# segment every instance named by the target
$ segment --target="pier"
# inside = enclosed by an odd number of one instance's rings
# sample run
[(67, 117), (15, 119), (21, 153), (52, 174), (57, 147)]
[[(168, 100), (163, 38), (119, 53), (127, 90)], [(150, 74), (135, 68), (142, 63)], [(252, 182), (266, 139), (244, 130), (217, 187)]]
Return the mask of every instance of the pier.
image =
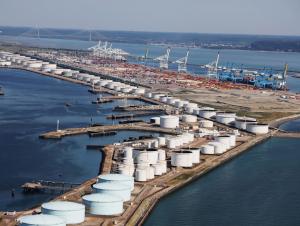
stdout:
[(167, 129), (158, 127), (154, 127), (150, 124), (145, 123), (141, 122), (143, 123), (127, 124), (112, 125), (102, 126), (89, 127), (79, 128), (72, 128), (61, 130), (54, 131), (46, 133), (40, 135), (40, 138), (45, 139), (61, 139), (62, 137), (76, 135), (94, 133), (98, 133), (110, 131), (127, 130), (143, 131), (152, 132), (162, 133), (174, 135), (177, 135), (178, 133), (176, 130), (172, 129)]
[(64, 192), (72, 189), (80, 185), (79, 183), (58, 182), (52, 181), (48, 181), (40, 180), (38, 181), (28, 182), (22, 185), (23, 192), (27, 193), (36, 192), (56, 191), (60, 192)]

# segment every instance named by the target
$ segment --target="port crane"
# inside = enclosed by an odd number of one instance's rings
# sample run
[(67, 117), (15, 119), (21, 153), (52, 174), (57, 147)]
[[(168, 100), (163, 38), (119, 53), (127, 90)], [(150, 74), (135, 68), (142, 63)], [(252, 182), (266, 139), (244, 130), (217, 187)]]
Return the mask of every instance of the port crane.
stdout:
[(178, 64), (178, 72), (187, 72), (187, 63), (189, 54), (189, 50), (187, 50), (186, 56), (177, 60), (172, 63), (174, 63)]
[(155, 60), (160, 62), (160, 68), (163, 69), (168, 69), (169, 57), (171, 49), (168, 47), (166, 52), (167, 53), (154, 59)]

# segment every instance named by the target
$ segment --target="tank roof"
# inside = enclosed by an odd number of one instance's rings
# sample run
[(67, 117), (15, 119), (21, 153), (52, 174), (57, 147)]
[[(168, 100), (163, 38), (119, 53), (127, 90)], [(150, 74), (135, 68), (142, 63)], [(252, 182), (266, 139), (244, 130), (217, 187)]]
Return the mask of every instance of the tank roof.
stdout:
[(83, 196), (82, 199), (86, 201), (97, 202), (101, 203), (118, 202), (122, 202), (122, 197), (120, 197), (116, 195), (112, 195), (100, 193), (93, 193), (95, 194), (91, 194)]
[(103, 175), (99, 175), (98, 177), (99, 179), (108, 180), (123, 181), (133, 181), (134, 179), (133, 177), (125, 175), (119, 174), (105, 174)]
[(18, 221), (22, 223), (36, 225), (57, 225), (66, 224), (65, 220), (59, 217), (51, 215), (45, 214), (41, 214), (37, 215), (29, 215), (18, 218)]
[(104, 182), (102, 183), (97, 183), (93, 185), (93, 188), (97, 189), (110, 190), (126, 190), (131, 189), (131, 187), (126, 185), (127, 184), (123, 184), (114, 182)]
[(42, 204), (42, 208), (46, 209), (57, 210), (62, 211), (81, 210), (85, 209), (85, 206), (81, 204), (73, 202), (65, 201), (53, 201), (51, 202), (50, 202)]

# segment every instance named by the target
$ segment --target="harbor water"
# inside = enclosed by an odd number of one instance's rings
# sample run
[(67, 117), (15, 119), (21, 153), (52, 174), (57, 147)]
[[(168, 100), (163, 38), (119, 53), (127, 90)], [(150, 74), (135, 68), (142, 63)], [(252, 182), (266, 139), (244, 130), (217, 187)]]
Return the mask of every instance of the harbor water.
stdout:
[[(104, 145), (119, 142), (130, 137), (135, 137), (149, 134), (149, 133), (129, 131), (120, 131), (116, 136), (90, 138), (86, 135), (65, 138), (61, 140), (42, 140), (38, 138), (40, 134), (49, 131), (56, 130), (56, 121), (60, 119), (60, 128), (86, 126), (92, 122), (106, 124), (112, 124), (111, 120), (106, 120), (106, 115), (112, 114), (112, 108), (125, 102), (120, 100), (98, 106), (90, 103), (97, 97), (88, 92), (88, 87), (86, 87), (25, 71), (6, 69), (0, 69), (0, 86), (4, 87), (5, 95), (0, 97), (0, 210), (19, 210), (31, 207), (51, 198), (55, 194), (23, 194), (19, 187), (24, 183), (36, 180), (46, 180), (79, 183), (94, 177), (98, 174), (101, 160), (101, 152), (96, 150), (87, 150), (86, 145), (91, 144)], [(141, 101), (128, 100), (127, 104), (141, 104)], [(15, 189), (15, 197), (11, 196), (12, 189)], [(141, 118), (147, 121), (150, 116)]]
[(300, 170), (300, 139), (290, 138), (272, 138), (252, 148), (247, 152), (214, 170), (196, 181), (160, 200), (144, 224), (146, 226), (171, 226), (175, 225), (188, 226), (194, 225), (213, 226), (229, 225), (234, 226), (251, 226), (255, 225), (266, 226), (280, 226), (284, 225), (295, 226), (300, 225), (300, 217), (299, 213), (300, 205), (300, 178), (298, 174)]

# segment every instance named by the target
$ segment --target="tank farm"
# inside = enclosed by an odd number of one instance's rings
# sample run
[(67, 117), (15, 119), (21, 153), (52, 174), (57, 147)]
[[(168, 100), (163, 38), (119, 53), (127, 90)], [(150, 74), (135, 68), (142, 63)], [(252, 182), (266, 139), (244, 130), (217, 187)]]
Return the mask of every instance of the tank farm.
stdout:
[[(1, 66), (23, 70), (27, 70), (38, 73), (42, 76), (47, 76), (90, 87), (89, 92), (96, 94), (106, 92), (109, 96), (99, 97), (94, 104), (101, 104), (118, 99), (137, 99), (151, 104), (136, 106), (125, 105), (117, 107), (122, 113), (109, 116), (111, 117), (128, 119), (138, 115), (145, 115), (155, 112), (158, 114), (148, 122), (129, 120), (121, 124), (105, 126), (99, 125), (94, 125), (90, 127), (58, 129), (54, 131), (47, 131), (39, 137), (45, 139), (62, 139), (66, 136), (74, 136), (80, 134), (89, 134), (93, 136), (102, 136), (122, 130), (130, 130), (147, 131), (159, 133), (159, 137), (147, 137), (137, 140), (131, 140), (121, 143), (110, 144), (102, 148), (103, 155), (100, 172), (98, 176), (73, 187), (67, 192), (46, 203), (32, 209), (13, 213), (1, 212), (0, 225), (19, 225), (23, 226), (36, 225), (60, 226), (71, 225), (141, 225), (156, 203), (164, 196), (194, 180), (245, 151), (250, 147), (272, 136), (300, 136), (296, 133), (290, 134), (275, 127), (280, 124), (280, 120), (270, 124), (258, 123), (255, 118), (239, 117), (233, 112), (224, 112), (208, 106), (200, 106), (195, 103), (175, 97), (166, 92), (155, 92), (150, 88), (129, 81), (88, 72), (60, 67), (56, 64), (32, 57), (4, 51), (0, 52)], [(24, 190), (47, 189), (47, 185), (39, 183), (28, 183), (23, 185)], [(282, 121), (298, 117), (298, 114), (281, 119)]]

